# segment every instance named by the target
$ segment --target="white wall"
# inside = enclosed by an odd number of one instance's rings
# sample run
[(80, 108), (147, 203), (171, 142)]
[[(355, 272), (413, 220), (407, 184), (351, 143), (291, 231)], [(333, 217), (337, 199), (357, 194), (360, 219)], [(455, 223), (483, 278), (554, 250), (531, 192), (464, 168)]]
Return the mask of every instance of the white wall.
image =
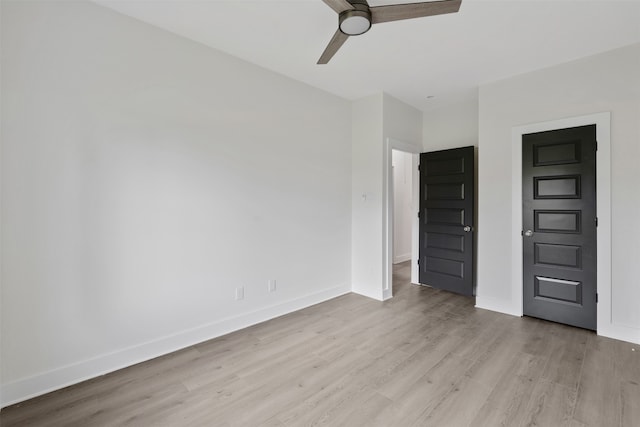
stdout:
[(378, 299), (382, 299), (382, 246), (381, 242), (382, 230), (382, 165), (383, 93), (355, 101), (352, 105), (352, 220), (351, 235), (352, 251), (351, 263), (352, 278), (352, 292)]
[[(351, 275), (351, 106), (348, 102), (88, 2), (2, 2), (2, 261), (1, 376), (3, 405), (155, 356), (349, 291)], [(244, 285), (245, 300), (234, 301), (234, 290)], [(268, 279), (277, 279), (277, 292), (267, 293)]]
[(512, 285), (509, 274), (505, 274), (505, 266), (514, 262), (511, 247), (511, 208), (513, 203), (511, 189), (511, 135), (512, 127), (607, 111), (611, 111), (611, 205), (612, 231), (611, 324), (615, 336), (640, 343), (640, 289), (637, 278), (637, 265), (640, 258), (640, 229), (633, 226), (640, 216), (640, 169), (637, 165), (640, 154), (640, 44), (631, 46), (550, 68), (485, 85), (480, 88), (479, 151), (479, 208), (478, 303), (509, 308), (516, 303), (512, 299)]
[[(383, 236), (383, 299), (392, 298), (392, 280), (393, 242), (389, 235), (389, 230), (393, 228), (390, 218), (393, 201), (391, 197), (392, 188), (391, 183), (392, 179), (391, 175), (392, 149), (400, 149), (405, 152), (414, 154), (422, 152), (422, 141), (423, 119), (422, 112), (406, 104), (391, 96), (384, 94), (383, 117), (384, 122), (383, 131)], [(416, 283), (418, 279), (417, 252), (419, 246), (416, 238), (413, 247), (414, 257), (412, 264), (412, 283)], [(415, 155), (413, 168), (414, 192), (414, 197), (418, 198), (416, 191), (418, 175), (418, 159)], [(417, 237), (418, 231), (417, 208), (412, 221), (412, 233)]]
[(423, 123), (423, 141), (424, 151), (428, 152), (468, 146), (477, 146), (478, 142), (478, 98), (477, 92), (470, 96), (459, 99), (452, 103), (441, 106), (435, 109), (424, 112)]
[(421, 147), (422, 115), (420, 111), (386, 94), (377, 94), (354, 102), (352, 109), (352, 291), (381, 301), (391, 295), (382, 291), (388, 273), (385, 256), (387, 211), (386, 206), (387, 189), (385, 179), (385, 164), (391, 165), (391, 151), (384, 142), (390, 138), (405, 142), (415, 147)]
[(412, 241), (413, 201), (412, 181), (413, 155), (397, 150), (392, 150), (393, 180), (393, 197), (394, 201), (393, 224), (393, 262), (398, 263), (406, 261), (411, 259)]
[(383, 99), (383, 139), (391, 138), (414, 146), (421, 149), (423, 122), (422, 112), (411, 106), (385, 93)]

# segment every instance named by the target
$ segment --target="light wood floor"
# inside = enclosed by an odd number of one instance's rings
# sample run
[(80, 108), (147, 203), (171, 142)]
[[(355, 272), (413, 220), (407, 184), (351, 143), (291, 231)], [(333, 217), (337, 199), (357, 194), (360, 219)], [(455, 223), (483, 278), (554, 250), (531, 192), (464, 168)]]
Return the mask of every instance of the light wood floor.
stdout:
[(16, 405), (0, 411), (0, 425), (67, 426), (295, 426), (318, 425), (343, 426), (521, 426), (640, 426), (640, 347), (599, 337), (591, 332), (530, 318), (516, 318), (474, 308), (474, 300), (429, 288), (409, 285), (409, 264), (400, 264), (394, 274), (394, 298), (384, 303), (350, 294), (184, 350)]

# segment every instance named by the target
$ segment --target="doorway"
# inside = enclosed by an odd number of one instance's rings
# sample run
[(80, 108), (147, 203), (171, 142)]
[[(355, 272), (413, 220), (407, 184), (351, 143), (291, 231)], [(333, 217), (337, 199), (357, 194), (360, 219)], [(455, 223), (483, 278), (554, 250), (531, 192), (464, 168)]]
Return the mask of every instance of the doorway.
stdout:
[[(428, 229), (433, 233), (431, 237), (430, 260), (425, 260), (430, 263), (435, 260), (446, 268), (454, 263), (461, 271), (458, 275), (449, 274), (456, 287), (442, 287), (450, 284), (446, 273), (451, 273), (451, 269), (444, 271), (435, 264), (433, 269), (438, 276), (436, 282), (431, 282), (432, 286), (470, 296), (475, 294), (475, 219), (477, 183), (475, 177), (477, 159), (474, 146), (426, 153), (432, 160), (432, 176), (424, 182), (431, 180), (442, 181), (463, 179), (460, 183), (451, 182), (451, 187), (458, 187), (463, 193), (456, 201), (440, 191), (450, 189), (443, 181), (444, 188), (438, 188), (437, 182), (432, 182), (432, 195), (442, 194), (436, 198), (445, 200), (431, 200), (436, 203), (432, 208), (439, 209), (451, 203), (460, 203), (465, 215), (459, 224), (439, 224), (437, 220), (426, 228), (421, 226), (422, 205), (421, 184), (422, 179), (419, 167), (423, 154), (421, 147), (387, 137), (383, 158), (384, 171), (383, 210), (384, 237), (383, 242), (383, 301), (392, 297), (394, 254), (394, 207), (393, 152), (397, 150), (410, 156), (411, 162), (411, 248), (410, 273), (412, 284), (431, 284), (422, 277), (418, 261), (421, 256), (420, 245), (428, 228), (434, 226), (438, 229)], [(462, 241), (462, 247), (451, 247), (452, 241)], [(426, 209), (423, 218), (426, 218)], [(445, 229), (438, 228), (443, 225)]]
[(418, 171), (419, 155), (422, 150), (421, 146), (387, 137), (384, 144), (383, 159), (384, 184), (383, 189), (383, 283), (382, 295), (384, 300), (391, 298), (393, 293), (394, 237), (394, 221), (395, 213), (394, 205), (393, 152), (396, 151), (408, 156), (407, 175), (407, 181), (411, 181), (411, 193), (409, 197), (411, 201), (410, 216), (411, 214), (410, 225), (411, 229), (410, 240), (410, 282), (416, 284), (418, 283), (418, 270), (417, 266), (418, 250), (418, 203), (419, 193), (418, 184), (419, 180)]
[(527, 134), (595, 124), (598, 147), (596, 154), (597, 163), (596, 176), (598, 226), (596, 230), (597, 242), (596, 259), (598, 295), (597, 312), (597, 333), (603, 335), (623, 339), (628, 336), (627, 331), (615, 324), (612, 319), (611, 303), (612, 299), (611, 272), (611, 114), (606, 112), (592, 114), (524, 125), (512, 128), (512, 143), (511, 150), (512, 164), (511, 179), (512, 183), (511, 260), (511, 298), (508, 303), (500, 302), (488, 297), (477, 297), (476, 306), (518, 316), (523, 316), (523, 229), (522, 189), (522, 136)]
[(411, 260), (412, 226), (413, 214), (414, 208), (413, 203), (412, 178), (413, 158), (412, 154), (394, 149), (392, 151), (392, 158), (393, 202), (393, 263), (394, 265)]
[(392, 291), (395, 296), (398, 291), (398, 285), (410, 283), (412, 244), (412, 225), (414, 208), (413, 203), (413, 155), (399, 150), (392, 149), (392, 177), (393, 199), (393, 258)]
[(420, 183), (419, 240), (420, 244), (419, 255), (419, 283), (467, 296), (474, 296), (475, 188), (475, 146), (462, 147), (420, 154)]

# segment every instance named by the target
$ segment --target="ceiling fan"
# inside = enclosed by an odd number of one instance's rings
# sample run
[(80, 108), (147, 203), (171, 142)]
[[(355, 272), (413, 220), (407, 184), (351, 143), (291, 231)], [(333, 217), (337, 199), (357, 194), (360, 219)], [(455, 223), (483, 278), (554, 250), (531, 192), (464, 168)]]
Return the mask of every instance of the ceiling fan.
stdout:
[(363, 34), (369, 30), (373, 24), (458, 12), (462, 0), (444, 0), (414, 3), (387, 5), (370, 7), (366, 0), (322, 0), (339, 15), (339, 27), (320, 58), (317, 64), (327, 64), (334, 55), (349, 37)]

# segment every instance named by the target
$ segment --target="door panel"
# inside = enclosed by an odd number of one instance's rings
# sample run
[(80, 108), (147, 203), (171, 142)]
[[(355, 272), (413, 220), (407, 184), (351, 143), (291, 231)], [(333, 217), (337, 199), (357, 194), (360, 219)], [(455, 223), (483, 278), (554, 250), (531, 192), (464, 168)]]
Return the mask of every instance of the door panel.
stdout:
[(451, 184), (447, 183), (432, 183), (424, 187), (426, 192), (425, 197), (427, 201), (450, 200), (464, 200), (464, 183), (455, 183)]
[(534, 296), (537, 299), (541, 299), (553, 302), (569, 303), (581, 305), (582, 301), (582, 283), (578, 282), (537, 276), (535, 277)]
[(426, 237), (426, 247), (433, 249), (441, 249), (460, 252), (464, 252), (464, 236), (459, 236), (441, 233), (427, 232)]
[(582, 268), (582, 256), (581, 247), (578, 246), (568, 245), (537, 243), (534, 242), (534, 263), (539, 266), (563, 267), (568, 268)]
[(434, 225), (438, 224), (442, 225), (463, 226), (466, 222), (465, 213), (465, 209), (437, 208), (428, 208), (427, 206), (425, 216), (427, 223)]
[(556, 199), (579, 198), (581, 197), (580, 175), (573, 175), (571, 176), (550, 176), (534, 177), (534, 199)]
[(534, 231), (537, 232), (573, 233), (580, 233), (581, 217), (581, 211), (564, 211), (542, 210), (534, 210)]
[(452, 159), (439, 159), (431, 160), (427, 159), (426, 164), (426, 170), (427, 176), (438, 176), (454, 174), (460, 174), (464, 173), (464, 158), (454, 158)]
[(596, 330), (596, 189), (595, 185), (596, 133), (595, 125), (523, 135), (523, 266), (524, 314), (588, 329)]
[(420, 283), (465, 295), (473, 295), (473, 254), (474, 182), (475, 178), (474, 161), (474, 146), (421, 154), (420, 161), (420, 224), (419, 277)]

